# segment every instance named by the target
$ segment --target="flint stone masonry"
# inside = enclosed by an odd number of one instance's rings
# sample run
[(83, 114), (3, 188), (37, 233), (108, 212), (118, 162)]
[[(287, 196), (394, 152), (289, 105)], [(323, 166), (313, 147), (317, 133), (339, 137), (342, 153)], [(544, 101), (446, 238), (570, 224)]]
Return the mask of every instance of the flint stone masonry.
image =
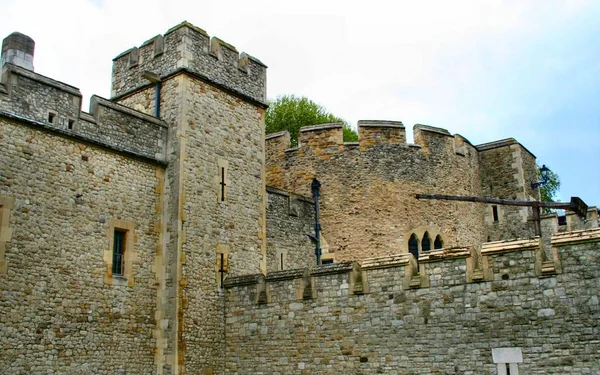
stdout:
[(240, 55), (236, 48), (215, 37), (211, 39), (205, 31), (187, 22), (183, 22), (167, 31), (164, 36), (159, 35), (142, 44), (139, 48), (135, 47), (122, 53), (113, 60), (112, 91), (113, 98), (119, 97), (148, 86), (149, 82), (142, 76), (144, 71), (155, 73), (163, 79), (180, 70), (185, 70), (201, 79), (221, 86), (235, 93), (261, 103), (266, 102), (266, 66), (257, 59), (244, 53)]
[[(7, 83), (7, 95), (0, 95), (1, 112), (6, 116), (17, 117), (44, 125), (48, 129), (55, 129), (80, 140), (85, 140), (117, 150), (162, 162), (166, 161), (165, 153), (167, 130), (163, 121), (96, 96), (92, 97), (90, 103), (90, 114), (81, 111), (81, 94), (79, 89), (54, 80), (13, 65), (8, 64), (3, 67), (2, 81)], [(49, 121), (49, 113), (53, 114), (52, 122)]]
[(520, 373), (529, 374), (567, 373), (572, 374), (594, 374), (600, 372), (600, 339), (598, 289), (600, 251), (599, 232), (585, 232), (575, 235), (566, 235), (562, 245), (558, 244), (563, 273), (539, 278), (535, 270), (535, 249), (500, 251), (489, 255), (486, 262), (493, 277), (489, 282), (466, 283), (466, 258), (452, 257), (426, 263), (423, 269), (432, 283), (429, 288), (404, 288), (403, 281), (407, 268), (403, 263), (366, 260), (362, 263), (369, 292), (361, 295), (351, 293), (352, 272), (323, 268), (313, 275), (317, 298), (299, 301), (295, 291), (302, 272), (296, 272), (296, 278), (267, 279), (265, 288), (270, 297), (269, 303), (260, 305), (255, 302), (256, 284), (228, 280), (226, 299), (226, 373), (237, 374), (255, 373), (308, 374), (375, 373), (398, 374), (497, 374), (491, 350), (500, 347), (518, 347), (522, 349), (523, 363), (518, 364)]
[(311, 268), (317, 263), (314, 253), (314, 246), (309, 239), (308, 234), (314, 235), (314, 203), (312, 199), (287, 193), (267, 186), (267, 198), (268, 202), (266, 214), (267, 218), (267, 267), (268, 272), (281, 270), (281, 253), (284, 257), (284, 269)]
[[(441, 229), (446, 246), (470, 245), (475, 246), (484, 241), (483, 206), (467, 203), (440, 201), (419, 201), (414, 198), (417, 193), (428, 193), (462, 195), (481, 195), (480, 174), (477, 150), (467, 142), (463, 145), (466, 151), (462, 155), (455, 152), (455, 138), (445, 131), (421, 125), (415, 128), (417, 147), (401, 142), (399, 134), (392, 139), (390, 135), (375, 137), (374, 129), (389, 129), (382, 125), (374, 128), (369, 121), (367, 128), (370, 135), (368, 142), (359, 140), (359, 144), (343, 143), (341, 124), (329, 124), (304, 128), (300, 134), (300, 148), (289, 150), (289, 134), (279, 133), (267, 138), (267, 185), (302, 195), (310, 195), (310, 183), (315, 176), (321, 183), (321, 217), (323, 233), (336, 260), (352, 260), (408, 252), (407, 242), (413, 229), (425, 226)], [(403, 130), (398, 124), (388, 124), (395, 130)], [(366, 134), (360, 128), (358, 134)], [(373, 144), (372, 139), (380, 140)]]
[[(152, 268), (158, 235), (153, 229), (155, 217), (155, 165), (134, 160), (98, 147), (86, 145), (52, 133), (39, 131), (16, 121), (0, 118), (0, 196), (11, 196), (15, 201), (9, 218), (13, 236), (5, 245), (6, 274), (0, 274), (0, 345), (2, 352), (0, 363), (3, 374), (66, 373), (116, 374), (121, 372), (143, 374), (152, 373), (154, 368), (153, 350), (156, 344), (151, 332), (156, 324), (152, 313), (156, 305), (155, 275)], [(118, 218), (136, 222), (132, 232), (138, 257), (133, 266), (134, 282), (132, 286), (112, 286), (104, 283), (106, 265), (103, 260), (103, 253), (109, 246), (107, 232), (110, 220)]]

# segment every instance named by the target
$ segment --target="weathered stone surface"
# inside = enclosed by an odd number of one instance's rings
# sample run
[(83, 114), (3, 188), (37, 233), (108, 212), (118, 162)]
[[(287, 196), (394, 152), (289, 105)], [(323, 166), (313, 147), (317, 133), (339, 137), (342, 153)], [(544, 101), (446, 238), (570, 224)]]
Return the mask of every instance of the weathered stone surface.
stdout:
[[(271, 303), (259, 306), (249, 298), (255, 289), (252, 285), (231, 287), (226, 295), (226, 326), (227, 356), (225, 373), (240, 374), (250, 373), (291, 374), (302, 368), (308, 373), (471, 374), (496, 374), (496, 366), (492, 357), (492, 349), (499, 347), (518, 347), (522, 349), (524, 363), (519, 363), (519, 372), (530, 374), (566, 373), (573, 374), (594, 374), (600, 372), (600, 340), (598, 289), (600, 243), (582, 241), (559, 248), (563, 266), (563, 274), (540, 278), (536, 277), (534, 249), (495, 253), (489, 256), (493, 282), (465, 283), (465, 260), (450, 257), (424, 265), (430, 281), (430, 287), (404, 290), (402, 286), (405, 267), (391, 260), (391, 267), (381, 264), (366, 271), (370, 292), (363, 295), (348, 295), (349, 273), (323, 272), (316, 276), (317, 297), (308, 301), (298, 301), (294, 291), (297, 279), (267, 279), (267, 287), (270, 291)], [(596, 277), (584, 277), (590, 272)]]
[[(152, 312), (156, 305), (155, 276), (153, 262), (158, 235), (153, 229), (156, 218), (156, 166), (138, 161), (110, 152), (0, 118), (0, 195), (12, 196), (15, 201), (10, 217), (13, 236), (6, 244), (5, 258), (7, 265), (6, 274), (0, 274), (0, 360), (3, 374), (42, 373), (94, 373), (98, 374), (131, 373), (152, 373), (154, 368), (153, 350), (156, 344), (152, 334), (155, 324)], [(109, 220), (114, 218), (135, 221), (134, 245), (138, 258), (133, 264), (134, 283), (132, 287), (108, 285), (103, 281), (107, 268), (102, 254), (110, 245), (107, 238)]]

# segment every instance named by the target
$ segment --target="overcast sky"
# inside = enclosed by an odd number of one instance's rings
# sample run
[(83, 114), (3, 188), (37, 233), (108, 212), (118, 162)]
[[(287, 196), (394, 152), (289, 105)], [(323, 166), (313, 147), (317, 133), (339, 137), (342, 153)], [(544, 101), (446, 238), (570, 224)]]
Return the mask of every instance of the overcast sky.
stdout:
[(354, 125), (361, 119), (401, 120), (411, 134), (413, 124), (420, 123), (445, 128), (452, 133), (459, 133), (475, 144), (514, 137), (561, 177), (562, 185), (559, 197), (567, 201), (570, 196), (580, 196), (590, 205), (600, 205), (600, 5), (600, 1), (571, 0), (509, 1), (422, 1), (314, 1), (134, 0), (0, 0), (0, 37), (19, 30), (36, 41), (34, 65), (37, 72), (80, 88), (84, 97), (84, 111), (92, 93), (109, 98), (112, 57), (186, 20), (268, 64), (268, 94), (270, 98), (285, 94), (304, 95), (325, 106), (329, 111)]

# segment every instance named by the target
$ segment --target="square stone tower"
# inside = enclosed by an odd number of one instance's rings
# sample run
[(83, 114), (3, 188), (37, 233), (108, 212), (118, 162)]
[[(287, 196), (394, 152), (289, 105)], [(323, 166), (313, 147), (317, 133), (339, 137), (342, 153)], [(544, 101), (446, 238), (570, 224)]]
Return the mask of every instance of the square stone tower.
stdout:
[(163, 180), (158, 210), (162, 210), (161, 236), (155, 268), (163, 275), (158, 278), (158, 301), (156, 337), (158, 371), (164, 373), (211, 373), (222, 366), (224, 321), (221, 283), (225, 276), (266, 272), (264, 143), (264, 115), (266, 92), (266, 66), (256, 59), (238, 52), (235, 47), (215, 37), (211, 38), (201, 29), (184, 21), (167, 32), (121, 54), (114, 59), (112, 78), (112, 100), (136, 110), (159, 117), (168, 124), (167, 169), (157, 172)]

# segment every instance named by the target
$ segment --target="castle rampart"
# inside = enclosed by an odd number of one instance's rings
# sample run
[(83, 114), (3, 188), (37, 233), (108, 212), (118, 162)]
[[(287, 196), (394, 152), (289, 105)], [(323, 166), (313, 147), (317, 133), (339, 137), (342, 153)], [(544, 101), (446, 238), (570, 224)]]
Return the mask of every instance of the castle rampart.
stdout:
[(309, 239), (308, 234), (314, 234), (314, 201), (310, 198), (292, 194), (266, 186), (268, 206), (266, 210), (267, 230), (267, 272), (283, 270), (312, 267), (316, 262), (314, 252), (314, 247)]
[(299, 148), (288, 149), (289, 134), (281, 132), (266, 138), (267, 172), (267, 183), (277, 188), (304, 195), (310, 195), (310, 184), (314, 176), (322, 182), (322, 216), (323, 234), (336, 261), (358, 259), (408, 251), (408, 237), (414, 228), (430, 227), (429, 235), (433, 232), (439, 233), (446, 247), (466, 245), (475, 246), (484, 241), (483, 216), (484, 206), (465, 203), (420, 201), (415, 200), (416, 193), (431, 193), (461, 195), (481, 195), (478, 154), (477, 149), (461, 136), (453, 136), (443, 129), (420, 125), (415, 126), (415, 145), (407, 144), (403, 125), (398, 122), (369, 122), (359, 122), (359, 143), (343, 143), (341, 124), (324, 124), (302, 128), (299, 137)]
[(154, 84), (143, 77), (144, 72), (150, 72), (163, 79), (180, 71), (185, 71), (203, 80), (217, 85), (231, 92), (261, 103), (266, 103), (266, 66), (257, 59), (244, 53), (240, 55), (235, 47), (215, 37), (211, 39), (205, 31), (187, 22), (183, 22), (167, 31), (164, 35), (159, 35), (142, 44), (139, 48), (135, 47), (120, 54), (113, 61), (112, 86), (112, 99), (118, 99), (131, 93), (147, 87)]
[(20, 120), (80, 141), (88, 142), (131, 155), (149, 159), (162, 163), (166, 162), (165, 151), (167, 132), (164, 122), (156, 118), (93, 95), (90, 102), (90, 113), (81, 112), (81, 93), (77, 88), (49, 78), (12, 64), (5, 64), (2, 69), (2, 81), (6, 94), (0, 93), (1, 114), (16, 120)]
[[(320, 267), (313, 271), (289, 271), (271, 274), (264, 280), (259, 277), (234, 278), (227, 280), (226, 347), (227, 373), (355, 373), (423, 373), (474, 374), (497, 373), (492, 357), (492, 348), (515, 347), (523, 351), (523, 362), (518, 364), (520, 373), (535, 374), (559, 373), (584, 374), (600, 371), (597, 355), (600, 345), (597, 338), (600, 333), (596, 321), (600, 310), (597, 287), (600, 243), (600, 230), (590, 230), (555, 235), (552, 241), (560, 266), (549, 273), (539, 274), (537, 267), (538, 244), (534, 241), (496, 243), (483, 250), (485, 279), (468, 280), (471, 252), (465, 249), (443, 251), (420, 262), (428, 283), (406, 283), (407, 273), (414, 271), (414, 260), (410, 254), (362, 261), (354, 265), (345, 263)], [(304, 293), (309, 285), (312, 293)]]

